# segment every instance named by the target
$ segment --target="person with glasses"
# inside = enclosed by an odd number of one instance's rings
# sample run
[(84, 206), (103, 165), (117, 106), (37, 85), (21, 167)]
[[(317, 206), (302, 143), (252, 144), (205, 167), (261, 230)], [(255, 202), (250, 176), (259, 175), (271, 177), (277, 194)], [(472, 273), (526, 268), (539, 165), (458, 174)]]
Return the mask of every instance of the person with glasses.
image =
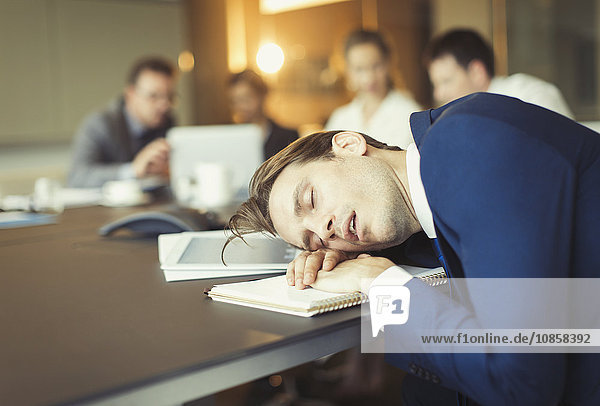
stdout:
[(99, 187), (111, 180), (139, 179), (155, 176), (164, 177), (168, 175), (169, 147), (165, 139), (166, 131), (174, 125), (172, 110), (176, 97), (175, 87), (177, 78), (176, 70), (172, 63), (161, 57), (144, 57), (136, 62), (131, 68), (123, 94), (101, 111), (93, 113), (85, 119), (75, 136), (67, 184), (71, 187)]

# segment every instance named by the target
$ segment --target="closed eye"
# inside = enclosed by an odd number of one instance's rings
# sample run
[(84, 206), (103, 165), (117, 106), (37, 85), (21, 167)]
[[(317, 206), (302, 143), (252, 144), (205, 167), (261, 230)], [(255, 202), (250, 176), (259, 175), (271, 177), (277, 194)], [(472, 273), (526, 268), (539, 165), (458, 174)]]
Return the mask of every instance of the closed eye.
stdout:
[(315, 237), (316, 242), (316, 246), (315, 251), (321, 248), (325, 247), (325, 244), (323, 240), (315, 233), (314, 235), (316, 238)]

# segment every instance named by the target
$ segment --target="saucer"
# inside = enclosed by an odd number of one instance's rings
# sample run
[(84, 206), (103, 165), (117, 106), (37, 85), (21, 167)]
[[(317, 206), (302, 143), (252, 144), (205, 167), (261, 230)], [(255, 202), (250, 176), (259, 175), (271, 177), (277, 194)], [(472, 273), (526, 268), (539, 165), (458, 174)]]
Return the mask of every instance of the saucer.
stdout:
[(100, 201), (100, 205), (107, 207), (129, 207), (143, 205), (147, 204), (151, 202), (151, 197), (148, 193), (144, 193), (140, 196), (132, 199), (109, 199), (105, 197)]

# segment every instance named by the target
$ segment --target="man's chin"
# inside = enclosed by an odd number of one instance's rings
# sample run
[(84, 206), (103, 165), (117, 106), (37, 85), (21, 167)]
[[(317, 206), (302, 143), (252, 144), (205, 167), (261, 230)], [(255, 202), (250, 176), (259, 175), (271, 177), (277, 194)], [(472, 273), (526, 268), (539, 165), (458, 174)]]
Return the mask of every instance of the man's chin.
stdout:
[(409, 235), (398, 237), (392, 240), (381, 242), (370, 244), (366, 251), (379, 251), (387, 249), (393, 247), (397, 246), (405, 242), (412, 234), (409, 234)]
[(374, 242), (376, 243), (371, 243), (352, 245), (340, 250), (342, 251), (349, 252), (362, 253), (372, 251), (379, 251), (399, 244), (392, 242)]
[(163, 126), (166, 121), (165, 118), (159, 118), (161, 119), (156, 119), (150, 122), (149, 121), (148, 127), (151, 128), (157, 128)]

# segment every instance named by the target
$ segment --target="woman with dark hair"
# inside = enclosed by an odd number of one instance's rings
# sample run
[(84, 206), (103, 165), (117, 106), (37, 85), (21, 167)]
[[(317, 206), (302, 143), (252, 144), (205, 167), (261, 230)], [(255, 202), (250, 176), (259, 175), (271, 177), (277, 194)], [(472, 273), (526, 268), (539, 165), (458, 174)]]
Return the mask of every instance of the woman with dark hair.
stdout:
[(355, 98), (348, 104), (340, 107), (333, 112), (326, 125), (326, 129), (331, 130), (345, 129), (367, 133), (379, 140), (388, 144), (406, 148), (412, 141), (409, 125), (409, 115), (422, 109), (407, 92), (395, 88), (391, 76), (391, 51), (379, 32), (360, 30), (351, 33), (346, 40), (344, 51), (348, 87), (355, 92)]
[(273, 120), (267, 116), (264, 110), (264, 104), (268, 91), (268, 87), (260, 76), (253, 71), (248, 69), (231, 76), (228, 83), (229, 96), (233, 118), (236, 123), (250, 123), (257, 124), (263, 130), (264, 150), (264, 158), (265, 160), (274, 155), (289, 144), (298, 138), (298, 131), (282, 127)]

